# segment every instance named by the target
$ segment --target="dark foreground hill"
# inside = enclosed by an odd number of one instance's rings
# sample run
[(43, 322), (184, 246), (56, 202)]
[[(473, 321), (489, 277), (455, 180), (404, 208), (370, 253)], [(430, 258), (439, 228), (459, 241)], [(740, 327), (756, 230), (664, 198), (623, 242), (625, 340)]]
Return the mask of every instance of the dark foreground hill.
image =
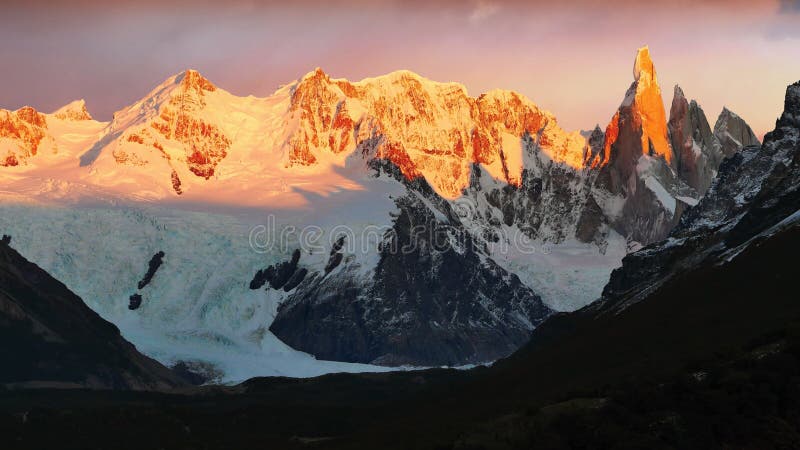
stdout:
[(106, 321), (85, 305), (80, 298), (37, 266), (29, 262), (9, 246), (10, 238), (4, 237), (0, 245), (0, 362), (0, 383), (14, 387), (30, 387), (158, 389), (173, 388), (184, 383), (168, 369), (137, 351), (134, 346), (123, 338), (116, 326)]

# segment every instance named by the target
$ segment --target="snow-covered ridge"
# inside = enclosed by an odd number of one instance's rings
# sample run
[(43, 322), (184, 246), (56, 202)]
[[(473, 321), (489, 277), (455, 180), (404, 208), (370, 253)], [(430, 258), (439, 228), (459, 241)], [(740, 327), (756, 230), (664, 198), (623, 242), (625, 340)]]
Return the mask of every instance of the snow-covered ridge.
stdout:
[[(58, 171), (67, 160), (70, 168), (78, 165), (75, 160), (80, 153), (89, 148), (102, 137), (106, 123), (94, 121), (88, 114), (82, 101), (76, 101), (64, 106), (51, 114), (44, 114), (29, 106), (13, 111), (0, 109), (0, 167), (4, 167), (0, 180), (43, 167)], [(69, 175), (61, 178), (68, 179)]]
[[(318, 68), (265, 98), (235, 96), (219, 88), (192, 69), (169, 78), (137, 102), (115, 113), (113, 120), (92, 140), (74, 141), (67, 150), (72, 157), (80, 156), (71, 170), (58, 172), (62, 181), (93, 185), (122, 194), (155, 199), (167, 199), (194, 191), (192, 200), (208, 200), (236, 203), (245, 198), (254, 203), (254, 196), (221, 195), (225, 181), (235, 177), (239, 184), (273, 185), (257, 196), (260, 203), (266, 203), (298, 174), (314, 175), (321, 191), (343, 180), (331, 172), (346, 165), (347, 157), (387, 159), (398, 165), (407, 177), (423, 176), (439, 194), (455, 199), (468, 184), (471, 163), (482, 164), (497, 179), (518, 185), (522, 172), (521, 138), (531, 134), (543, 151), (553, 160), (578, 169), (583, 167), (587, 141), (577, 132), (564, 132), (551, 114), (540, 109), (528, 99), (514, 92), (495, 90), (474, 98), (458, 83), (437, 83), (405, 70), (355, 82), (331, 78)], [(14, 136), (17, 152), (4, 145), (9, 155), (27, 159), (19, 171), (31, 174), (48, 172), (49, 161), (36, 159), (36, 149), (21, 148), (35, 139), (56, 141), (73, 131), (34, 129), (34, 139)], [(76, 101), (47, 116), (65, 121), (85, 120), (95, 124), (82, 101)]]
[(85, 100), (80, 99), (72, 102), (60, 108), (52, 113), (52, 115), (59, 119), (64, 120), (82, 121), (85, 120), (93, 120), (92, 116), (89, 113), (86, 106)]
[[(168, 78), (140, 100), (118, 111), (109, 125), (93, 121), (83, 101), (74, 102), (45, 117), (72, 123), (70, 127), (40, 128), (21, 122), (12, 128), (27, 131), (6, 133), (0, 144), (0, 157), (6, 152), (6, 166), (21, 166), (0, 172), (0, 178), (10, 173), (95, 187), (122, 195), (153, 200), (171, 200), (181, 196), (192, 202), (200, 201), (242, 206), (304, 204), (304, 199), (292, 193), (297, 188), (324, 195), (339, 188), (358, 189), (357, 183), (347, 181), (341, 171), (363, 169), (364, 162), (374, 158), (390, 160), (408, 178), (424, 177), (437, 193), (451, 200), (459, 197), (468, 185), (473, 163), (479, 165), (493, 178), (518, 187), (527, 168), (522, 148), (524, 140), (530, 139), (544, 157), (576, 172), (597, 169), (612, 162), (612, 148), (619, 139), (618, 115), (614, 116), (605, 133), (602, 156), (579, 131), (563, 131), (552, 114), (537, 107), (531, 100), (513, 91), (493, 90), (472, 98), (461, 83), (432, 81), (405, 69), (355, 82), (330, 77), (319, 67), (264, 98), (234, 96), (191, 69)], [(656, 153), (675, 169), (657, 75), (647, 46), (637, 51), (633, 84), (629, 92), (635, 119), (642, 131), (639, 154)], [(70, 156), (73, 164), (52, 168), (52, 161), (36, 155), (57, 153)], [(727, 121), (721, 117), (717, 127), (724, 128)], [(38, 153), (38, 145), (53, 147)], [(92, 137), (83, 134), (91, 127)]]

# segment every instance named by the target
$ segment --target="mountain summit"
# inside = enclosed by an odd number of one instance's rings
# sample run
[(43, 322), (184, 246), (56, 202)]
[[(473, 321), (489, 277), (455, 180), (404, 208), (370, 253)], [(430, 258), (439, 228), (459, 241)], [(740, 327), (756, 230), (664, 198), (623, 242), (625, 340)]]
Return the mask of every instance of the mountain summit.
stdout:
[(63, 120), (81, 121), (88, 120), (92, 120), (92, 117), (89, 113), (86, 106), (85, 100), (81, 99), (72, 102), (60, 108), (52, 113), (56, 118)]
[(636, 92), (633, 100), (634, 106), (638, 111), (638, 119), (641, 125), (642, 150), (652, 155), (658, 155), (664, 158), (666, 162), (674, 167), (673, 161), (675, 157), (667, 139), (666, 116), (660, 88), (656, 74), (655, 67), (651, 59), (648, 46), (638, 50), (634, 66), (634, 75), (635, 81), (631, 89)]
[(621, 168), (624, 174), (630, 173), (631, 169), (630, 163), (638, 159), (638, 155), (645, 154), (662, 156), (669, 165), (673, 160), (673, 153), (667, 139), (666, 116), (654, 64), (650, 55), (649, 48), (645, 46), (638, 50), (634, 63), (633, 71), (634, 81), (629, 88), (619, 109), (612, 119), (606, 130), (605, 150), (602, 164), (609, 164), (614, 159), (627, 162), (626, 167)]

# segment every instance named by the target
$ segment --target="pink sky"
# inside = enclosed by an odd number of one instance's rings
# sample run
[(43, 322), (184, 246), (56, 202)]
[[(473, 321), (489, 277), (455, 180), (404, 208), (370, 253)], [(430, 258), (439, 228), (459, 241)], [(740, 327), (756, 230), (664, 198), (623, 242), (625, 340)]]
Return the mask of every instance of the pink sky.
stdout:
[(315, 1), (267, 2), (232, 0), (223, 2), (199, 1), (170, 2), (147, 0), (117, 4), (95, 0), (76, 1), (11, 0), (0, 5), (0, 58), (3, 62), (0, 107), (14, 109), (27, 104), (48, 112), (76, 98), (85, 98), (93, 115), (107, 120), (113, 112), (137, 100), (170, 75), (194, 67), (224, 89), (240, 95), (264, 96), (318, 66), (333, 76), (355, 80), (405, 68), (434, 80), (462, 82), (473, 96), (494, 88), (514, 89), (555, 114), (566, 129), (583, 129), (607, 124), (632, 80), (632, 66), (636, 48), (648, 43), (654, 59), (668, 110), (675, 82), (680, 84), (688, 97), (697, 99), (713, 123), (724, 104), (744, 117), (759, 135), (771, 129), (781, 109), (785, 86), (800, 79), (800, 0), (651, 2), (646, 5), (633, 1), (530, 2), (500, 1)]

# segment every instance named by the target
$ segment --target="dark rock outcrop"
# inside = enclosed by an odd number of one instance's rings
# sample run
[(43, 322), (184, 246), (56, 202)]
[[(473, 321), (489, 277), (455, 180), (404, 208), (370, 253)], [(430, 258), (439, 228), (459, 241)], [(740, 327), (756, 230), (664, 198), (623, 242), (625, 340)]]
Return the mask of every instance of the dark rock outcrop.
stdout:
[(249, 285), (249, 289), (254, 290), (260, 289), (266, 284), (268, 280), (267, 269), (259, 269), (254, 276)]
[(137, 310), (141, 305), (143, 299), (141, 295), (137, 293), (138, 294), (132, 294), (129, 298), (129, 304), (128, 309), (134, 311), (132, 310)]
[[(452, 365), (490, 361), (509, 354), (525, 342), (533, 329), (551, 313), (538, 297), (514, 275), (504, 270), (488, 257), (478, 241), (465, 230), (447, 202), (438, 202), (429, 187), (419, 186), (419, 195), (426, 195), (427, 203), (414, 193), (395, 199), (400, 211), (379, 247), (379, 263), (369, 279), (358, 275), (363, 267), (344, 252), (341, 238), (331, 249), (331, 258), (340, 267), (324, 276), (312, 274), (282, 303), (270, 330), (292, 347), (314, 354), (317, 358), (388, 365)], [(428, 206), (433, 203), (442, 208), (437, 216)]]
[[(300, 257), (300, 249), (295, 249), (290, 260), (278, 263), (270, 266), (265, 269), (258, 270), (251, 281), (249, 287), (252, 290), (260, 289), (268, 282), (271, 288), (276, 289), (280, 289), (291, 280), (293, 279), (296, 274)], [(295, 280), (298, 284), (305, 275), (299, 281)]]
[(290, 260), (267, 268), (266, 275), (267, 280), (273, 289), (279, 289), (285, 285), (296, 271), (300, 256), (300, 249), (295, 249)]
[(305, 268), (301, 268), (296, 270), (283, 287), (284, 292), (289, 292), (300, 284), (305, 278), (309, 271)]
[(171, 184), (172, 182), (173, 189), (177, 195), (182, 195), (183, 193), (182, 187), (182, 183), (179, 176), (177, 172), (173, 169), (171, 173)]
[(139, 281), (138, 285), (138, 289), (142, 289), (149, 284), (159, 268), (162, 265), (165, 254), (163, 251), (158, 251), (151, 259), (148, 264), (148, 269), (143, 279)]
[[(670, 118), (668, 126), (671, 144), (676, 156), (676, 162), (678, 176), (699, 195), (703, 195), (707, 190), (715, 176), (719, 165), (724, 157), (719, 141), (713, 133), (702, 109), (695, 100), (688, 101), (680, 87), (676, 85), (670, 113)], [(739, 151), (741, 147), (731, 149), (731, 154)]]
[(605, 236), (602, 232), (603, 226), (608, 224), (601, 208), (597, 203), (593, 196), (590, 195), (583, 208), (577, 224), (576, 233), (576, 238), (583, 242), (595, 242), (599, 247), (601, 252), (605, 253)]
[(337, 267), (340, 265), (344, 257), (342, 250), (346, 240), (346, 236), (340, 236), (334, 243), (331, 249), (329, 259), (324, 269), (325, 275), (327, 275)]

